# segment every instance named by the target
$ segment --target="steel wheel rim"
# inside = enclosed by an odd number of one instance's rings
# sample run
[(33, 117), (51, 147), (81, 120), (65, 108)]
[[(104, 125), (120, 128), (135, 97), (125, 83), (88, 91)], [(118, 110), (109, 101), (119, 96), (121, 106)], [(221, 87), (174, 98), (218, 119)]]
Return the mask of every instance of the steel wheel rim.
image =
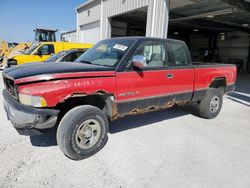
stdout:
[(101, 131), (101, 126), (99, 122), (97, 120), (93, 119), (87, 119), (89, 120), (85, 120), (78, 128), (76, 132), (76, 134), (75, 138), (77, 146), (81, 148), (82, 149), (88, 149), (92, 147), (96, 144), (100, 137)]
[(220, 102), (220, 100), (218, 96), (213, 96), (210, 103), (210, 111), (213, 113), (217, 112), (219, 108)]

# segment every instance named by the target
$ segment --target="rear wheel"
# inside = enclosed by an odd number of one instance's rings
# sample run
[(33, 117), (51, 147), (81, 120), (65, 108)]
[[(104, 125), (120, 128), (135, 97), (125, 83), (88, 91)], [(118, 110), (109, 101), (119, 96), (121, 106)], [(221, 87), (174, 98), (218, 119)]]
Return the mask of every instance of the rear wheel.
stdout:
[(205, 97), (200, 103), (198, 106), (198, 110), (200, 115), (205, 118), (207, 119), (211, 119), (216, 117), (220, 112), (222, 107), (223, 102), (223, 98), (222, 94), (219, 90), (214, 88), (210, 88), (207, 93)]
[(67, 156), (72, 159), (77, 160), (83, 159), (93, 155), (101, 149), (105, 144), (107, 139), (108, 127), (108, 122), (106, 117), (102, 111), (94, 106), (85, 105), (83, 106), (75, 107), (66, 114), (62, 119), (58, 127), (57, 134), (57, 140), (59, 147), (63, 153)]

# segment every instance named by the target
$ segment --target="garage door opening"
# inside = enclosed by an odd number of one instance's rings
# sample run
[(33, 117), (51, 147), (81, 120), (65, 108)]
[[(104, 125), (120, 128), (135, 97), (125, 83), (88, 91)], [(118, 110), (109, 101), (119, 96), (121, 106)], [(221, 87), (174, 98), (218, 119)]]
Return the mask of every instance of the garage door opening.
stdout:
[(232, 4), (224, 0), (211, 0), (209, 1), (200, 1), (188, 6), (185, 6), (170, 10), (170, 16), (168, 36), (170, 38), (180, 39), (186, 42), (190, 50), (193, 61), (206, 62), (227, 63), (236, 64), (240, 72), (250, 72), (250, 42), (249, 38), (250, 34), (250, 23), (249, 19), (250, 15), (250, 3), (242, 5), (238, 2), (237, 4)]
[(146, 31), (147, 13), (147, 7), (143, 7), (145, 8), (138, 9), (134, 11), (124, 14), (110, 18), (111, 28), (111, 35), (112, 39), (114, 37), (133, 36), (144, 36), (146, 35)]
[(80, 41), (83, 43), (91, 43), (89, 44), (97, 43), (99, 41), (100, 29), (100, 22), (98, 21), (90, 23), (89, 24), (83, 25), (80, 28)]

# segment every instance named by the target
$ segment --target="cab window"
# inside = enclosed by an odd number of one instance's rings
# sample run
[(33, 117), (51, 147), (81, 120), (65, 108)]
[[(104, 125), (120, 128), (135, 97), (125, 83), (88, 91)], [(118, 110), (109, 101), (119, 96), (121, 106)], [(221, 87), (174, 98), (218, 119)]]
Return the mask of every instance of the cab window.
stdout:
[(168, 42), (168, 48), (170, 49), (168, 49), (171, 56), (173, 60), (173, 64), (176, 66), (185, 66), (189, 65), (189, 59), (187, 53), (187, 48), (185, 44), (183, 43)]
[(69, 54), (64, 57), (63, 57), (62, 61), (65, 62), (73, 62), (84, 52), (73, 52)]
[(49, 55), (54, 54), (54, 45), (52, 44), (44, 44), (46, 45), (42, 45), (38, 50), (39, 54), (44, 55)]
[(156, 67), (167, 67), (170, 65), (168, 55), (166, 52), (164, 43), (163, 42), (153, 41), (144, 41), (146, 42), (142, 42), (137, 48), (134, 53), (131, 57), (130, 61), (132, 61), (133, 57), (136, 56), (143, 56), (146, 60), (145, 64), (144, 65), (144, 69), (148, 69)]

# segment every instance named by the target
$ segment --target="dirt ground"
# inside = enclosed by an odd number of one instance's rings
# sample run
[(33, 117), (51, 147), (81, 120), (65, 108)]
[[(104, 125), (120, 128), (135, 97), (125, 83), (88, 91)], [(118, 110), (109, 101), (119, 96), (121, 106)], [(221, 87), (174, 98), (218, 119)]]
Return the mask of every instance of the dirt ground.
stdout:
[[(151, 187), (206, 188), (210, 187), (223, 188), (250, 188), (250, 182), (250, 76), (240, 76), (241, 83), (237, 87), (236, 92), (224, 97), (224, 104), (221, 113), (216, 119), (206, 120), (197, 116), (197, 112), (193, 106), (178, 107), (142, 115), (132, 116), (113, 122), (110, 127), (109, 139), (105, 147), (97, 154), (87, 159), (80, 161), (73, 161), (64, 156), (60, 151), (56, 143), (53, 130), (46, 134), (41, 136), (25, 137), (18, 134), (7, 120), (2, 106), (3, 100), (0, 95), (0, 187)], [(4, 89), (2, 79), (0, 79), (0, 90)]]

